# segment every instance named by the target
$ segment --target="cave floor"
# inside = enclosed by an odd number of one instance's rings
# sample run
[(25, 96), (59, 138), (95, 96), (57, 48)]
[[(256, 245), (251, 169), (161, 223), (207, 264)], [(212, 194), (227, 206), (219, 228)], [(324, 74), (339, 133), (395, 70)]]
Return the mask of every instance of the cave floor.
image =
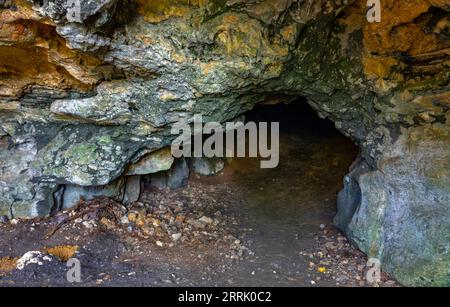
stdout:
[[(351, 142), (337, 134), (315, 137), (286, 133), (281, 138), (280, 166), (275, 169), (260, 169), (258, 159), (238, 159), (231, 161), (221, 174), (211, 177), (192, 175), (187, 187), (174, 190), (147, 190), (139, 203), (130, 208), (124, 208), (110, 200), (102, 199), (80, 204), (76, 207), (55, 217), (16, 221), (0, 225), (0, 286), (17, 286), (397, 286), (385, 273), (380, 284), (366, 284), (367, 257), (351, 246), (332, 224), (337, 194), (342, 187), (342, 179), (357, 154)], [(30, 265), (22, 270), (12, 269), (16, 260), (28, 251), (45, 251), (55, 256), (52, 261), (37, 265)], [(81, 264), (81, 283), (68, 283), (66, 276), (69, 269), (64, 262), (71, 257), (77, 258)]]

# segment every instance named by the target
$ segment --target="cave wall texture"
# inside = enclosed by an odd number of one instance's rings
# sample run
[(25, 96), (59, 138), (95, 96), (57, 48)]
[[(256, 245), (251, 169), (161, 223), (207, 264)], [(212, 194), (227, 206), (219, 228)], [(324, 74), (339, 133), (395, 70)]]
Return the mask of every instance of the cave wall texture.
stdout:
[(382, 0), (382, 22), (373, 24), (366, 22), (366, 0), (135, 0), (82, 0), (80, 22), (68, 21), (68, 3), (64, 0), (0, 0), (0, 213), (20, 217), (44, 215), (64, 205), (64, 200), (88, 193), (108, 195), (124, 201), (135, 198), (139, 176), (170, 168), (172, 161), (168, 150), (159, 150), (171, 144), (170, 126), (177, 121), (201, 112), (207, 119), (223, 122), (231, 120), (260, 103), (270, 101), (284, 102), (299, 96), (305, 97), (321, 116), (331, 119), (339, 130), (357, 143), (361, 149), (360, 156), (344, 179), (345, 187), (339, 196), (336, 223), (356, 246), (369, 255), (380, 259), (385, 270), (406, 285), (450, 285), (450, 148), (449, 85), (450, 35), (449, 20), (450, 2), (446, 0)]

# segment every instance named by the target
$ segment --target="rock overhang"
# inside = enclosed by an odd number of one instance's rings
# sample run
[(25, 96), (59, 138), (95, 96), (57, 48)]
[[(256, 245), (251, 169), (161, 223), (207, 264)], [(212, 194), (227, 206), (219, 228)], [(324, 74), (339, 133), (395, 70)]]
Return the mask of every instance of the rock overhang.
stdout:
[[(200, 113), (212, 120), (222, 122), (232, 119), (274, 95), (304, 96), (321, 115), (334, 121), (337, 128), (361, 146), (361, 172), (352, 172), (354, 186), (345, 186), (349, 194), (363, 192), (356, 205), (359, 210), (366, 227), (353, 222), (359, 215), (343, 218), (348, 224), (341, 226), (350, 238), (363, 237), (363, 241), (353, 241), (364, 251), (384, 259), (387, 267), (408, 284), (422, 283), (413, 277), (419, 273), (439, 276), (437, 282), (427, 277), (429, 283), (445, 283), (445, 270), (430, 269), (430, 263), (449, 264), (448, 251), (424, 254), (413, 274), (401, 264), (400, 257), (409, 257), (406, 251), (394, 256), (392, 246), (403, 246), (405, 251), (430, 240), (441, 246), (442, 242), (432, 237), (443, 229), (423, 233), (422, 240), (406, 236), (394, 237), (388, 234), (424, 227), (424, 223), (413, 217), (428, 200), (440, 217), (447, 217), (449, 199), (448, 178), (429, 169), (430, 163), (440, 169), (449, 169), (442, 157), (448, 154), (449, 51), (448, 28), (448, 4), (444, 1), (381, 1), (383, 16), (381, 24), (369, 24), (365, 18), (365, 1), (274, 1), (190, 1), (176, 0), (155, 2), (98, 0), (82, 1), (80, 21), (69, 22), (67, 1), (35, 1), (15, 0), (0, 6), (0, 190), (0, 212), (22, 216), (48, 214), (55, 205), (55, 196), (64, 184), (86, 187), (114, 184), (135, 163), (150, 152), (167, 146), (171, 143), (170, 126), (176, 121)], [(398, 197), (398, 172), (416, 174), (416, 170), (424, 170)], [(402, 220), (409, 227), (397, 228), (395, 218), (399, 210), (411, 219)], [(409, 163), (396, 164), (385, 154), (393, 150), (396, 158)], [(382, 205), (373, 195), (390, 195)], [(388, 167), (394, 176), (386, 177), (384, 167)], [(424, 191), (425, 197), (414, 200), (416, 194)], [(374, 207), (383, 215), (369, 214)], [(439, 224), (448, 225), (448, 218)], [(405, 148), (420, 148), (408, 152)]]

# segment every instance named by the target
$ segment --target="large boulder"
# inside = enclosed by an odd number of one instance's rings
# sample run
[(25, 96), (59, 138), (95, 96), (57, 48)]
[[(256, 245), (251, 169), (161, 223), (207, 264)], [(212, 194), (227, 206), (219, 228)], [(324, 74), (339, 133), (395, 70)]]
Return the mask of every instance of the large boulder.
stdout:
[(343, 229), (352, 242), (371, 257), (380, 259), (387, 269), (401, 282), (408, 285), (431, 285), (448, 286), (450, 281), (450, 145), (450, 126), (442, 124), (435, 124), (401, 130), (402, 134), (394, 143), (387, 146), (379, 160), (377, 169), (370, 170), (363, 164), (358, 165), (345, 180), (345, 189), (341, 193), (338, 204), (339, 210), (335, 222)]
[(201, 157), (199, 158), (191, 158), (189, 162), (190, 168), (196, 173), (200, 175), (206, 176), (210, 176), (215, 175), (219, 173), (224, 169), (225, 165), (225, 160), (222, 158), (209, 158)]

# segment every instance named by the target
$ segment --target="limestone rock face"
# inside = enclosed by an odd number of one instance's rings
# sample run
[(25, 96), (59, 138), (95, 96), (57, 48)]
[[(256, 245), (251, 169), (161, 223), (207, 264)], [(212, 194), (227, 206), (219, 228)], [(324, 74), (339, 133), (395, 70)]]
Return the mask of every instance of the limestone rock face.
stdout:
[(124, 182), (141, 182), (135, 176), (167, 167), (168, 160), (153, 163), (149, 155), (169, 145), (174, 137), (170, 134), (171, 125), (180, 120), (191, 122), (194, 114), (202, 114), (205, 120), (224, 122), (237, 117), (257, 104), (275, 100), (282, 102), (302, 95), (324, 117), (331, 119), (339, 130), (354, 140), (361, 148), (361, 156), (345, 180), (346, 186), (339, 198), (337, 222), (355, 244), (367, 253), (380, 258), (385, 269), (406, 284), (449, 285), (449, 188), (448, 173), (449, 136), (449, 6), (446, 0), (382, 0), (382, 23), (369, 24), (366, 19), (366, 1), (296, 0), (193, 0), (135, 1), (99, 0), (81, 1), (78, 8), (63, 0), (8, 0), (0, 2), (0, 215), (27, 216), (45, 215), (60, 207), (67, 191), (82, 193), (107, 189), (118, 182), (113, 194), (125, 200), (127, 192), (131, 200), (140, 192)]
[(395, 143), (386, 147), (378, 162), (378, 169), (367, 172), (367, 166), (359, 163), (346, 180), (345, 189), (341, 193), (339, 201), (340, 210), (336, 220), (337, 224), (343, 228), (351, 240), (371, 257), (380, 259), (386, 268), (406, 284), (448, 286), (450, 262), (449, 252), (450, 218), (450, 145), (448, 141), (450, 136), (450, 126), (438, 123), (434, 124), (402, 129), (402, 133)]

